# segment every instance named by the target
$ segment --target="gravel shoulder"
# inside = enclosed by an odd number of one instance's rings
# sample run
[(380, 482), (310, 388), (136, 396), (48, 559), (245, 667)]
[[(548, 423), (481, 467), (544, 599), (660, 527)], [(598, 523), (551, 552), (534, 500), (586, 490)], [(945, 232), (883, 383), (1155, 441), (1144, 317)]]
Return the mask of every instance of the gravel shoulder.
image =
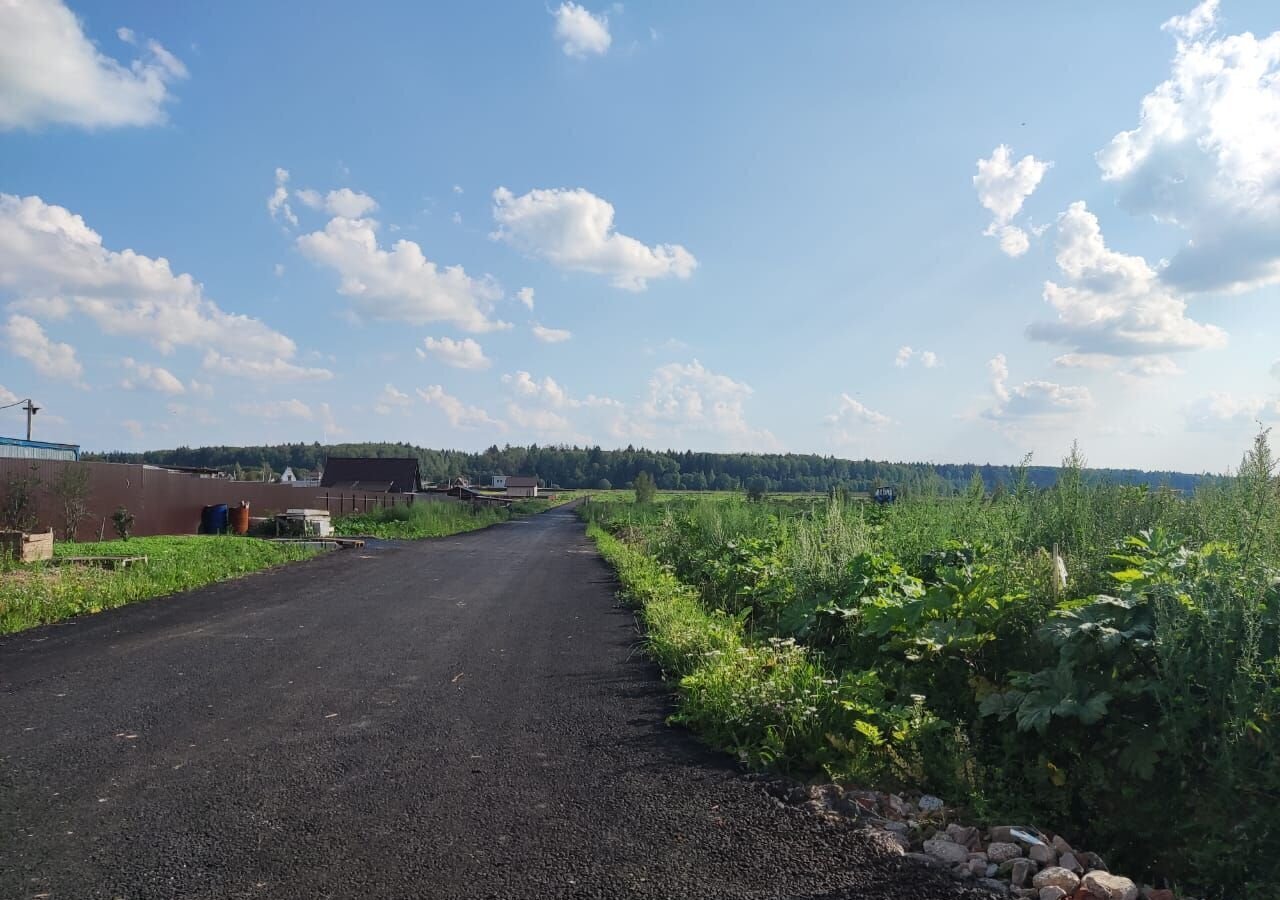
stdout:
[(571, 511), (563, 508), (473, 533), (379, 549), (375, 552), (346, 551), (227, 583), (0, 638), (0, 896), (8, 898), (516, 898), (561, 897), (838, 898), (918, 900), (982, 896), (890, 854), (862, 833), (780, 808), (725, 760), (665, 723), (670, 694), (641, 653), (633, 615), (614, 604), (612, 578)]

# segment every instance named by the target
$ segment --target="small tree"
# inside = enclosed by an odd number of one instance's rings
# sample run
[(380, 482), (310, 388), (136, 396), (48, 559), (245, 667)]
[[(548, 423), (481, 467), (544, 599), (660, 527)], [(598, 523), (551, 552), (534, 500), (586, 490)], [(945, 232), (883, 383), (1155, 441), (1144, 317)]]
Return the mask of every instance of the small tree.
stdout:
[(756, 501), (760, 501), (764, 499), (769, 489), (770, 484), (768, 479), (764, 476), (756, 475), (747, 479), (745, 486), (747, 496), (749, 500)]
[(648, 504), (653, 502), (656, 496), (657, 487), (651, 475), (646, 472), (640, 472), (635, 478), (633, 484), (637, 504)]
[(967, 491), (967, 498), (972, 502), (980, 502), (985, 498), (986, 490), (984, 481), (980, 472), (976, 471), (972, 475)]
[(124, 506), (119, 506), (112, 516), (113, 526), (118, 537), (122, 540), (128, 540), (130, 536), (135, 520), (135, 518)]
[(10, 530), (29, 532), (35, 529), (37, 522), (37, 515), (35, 503), (35, 492), (40, 483), (39, 478), (34, 474), (9, 475), (3, 495), (0, 499), (0, 527)]
[(60, 507), (63, 538), (68, 541), (75, 541), (79, 524), (88, 516), (88, 501), (91, 493), (90, 484), (90, 471), (87, 466), (78, 463), (65, 467), (53, 483), (52, 489)]
[(1251, 448), (1245, 455), (1237, 473), (1236, 486), (1240, 541), (1246, 562), (1255, 557), (1259, 541), (1274, 541), (1276, 515), (1280, 493), (1277, 472), (1280, 467), (1269, 445), (1270, 428), (1260, 428)]
[(605, 491), (612, 490), (612, 483), (606, 478), (600, 478), (595, 485), (596, 489)]

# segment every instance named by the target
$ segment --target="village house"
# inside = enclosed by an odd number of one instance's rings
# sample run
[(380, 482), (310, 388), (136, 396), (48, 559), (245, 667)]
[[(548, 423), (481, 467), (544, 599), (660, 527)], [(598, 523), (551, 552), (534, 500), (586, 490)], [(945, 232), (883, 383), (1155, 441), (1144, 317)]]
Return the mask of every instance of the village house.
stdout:
[(536, 476), (506, 476), (505, 481), (506, 497), (521, 498), (536, 498), (538, 494), (538, 485), (539, 481)]
[(321, 477), (317, 477), (299, 478), (291, 467), (286, 467), (279, 477), (280, 483), (289, 485), (295, 487), (311, 487), (320, 486), (322, 481)]
[(422, 491), (423, 487), (418, 458), (361, 458), (329, 457), (325, 463), (321, 487), (342, 491), (358, 491), (374, 493), (416, 493)]

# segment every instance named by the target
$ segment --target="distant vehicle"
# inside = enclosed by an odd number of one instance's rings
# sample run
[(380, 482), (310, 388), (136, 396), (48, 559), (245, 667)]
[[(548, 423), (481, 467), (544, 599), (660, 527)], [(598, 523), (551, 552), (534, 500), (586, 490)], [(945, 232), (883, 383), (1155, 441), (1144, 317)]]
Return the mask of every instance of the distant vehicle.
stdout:
[(892, 486), (882, 486), (876, 488), (873, 494), (874, 501), (879, 504), (884, 504), (893, 503), (896, 499), (896, 489)]

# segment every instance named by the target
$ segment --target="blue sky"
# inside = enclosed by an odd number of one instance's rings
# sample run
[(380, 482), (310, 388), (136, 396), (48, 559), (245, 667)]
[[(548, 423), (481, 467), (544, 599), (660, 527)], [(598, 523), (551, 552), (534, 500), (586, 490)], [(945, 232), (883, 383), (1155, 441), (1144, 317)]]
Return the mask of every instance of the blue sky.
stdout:
[[(462, 448), (525, 442), (794, 451), (933, 461), (1055, 461), (1076, 438), (1096, 465), (1219, 471), (1235, 463), (1257, 425), (1280, 417), (1280, 11), (1267, 2), (1020, 4), (826, 4), (797, 10), (780, 4), (505, 4), (501, 10), (416, 4), (105, 4), (22, 0), (0, 12), (0, 399), (33, 396), (44, 406), (36, 436), (102, 449), (299, 440), (395, 440)], [(0, 411), (0, 433), (19, 433), (21, 414)]]

